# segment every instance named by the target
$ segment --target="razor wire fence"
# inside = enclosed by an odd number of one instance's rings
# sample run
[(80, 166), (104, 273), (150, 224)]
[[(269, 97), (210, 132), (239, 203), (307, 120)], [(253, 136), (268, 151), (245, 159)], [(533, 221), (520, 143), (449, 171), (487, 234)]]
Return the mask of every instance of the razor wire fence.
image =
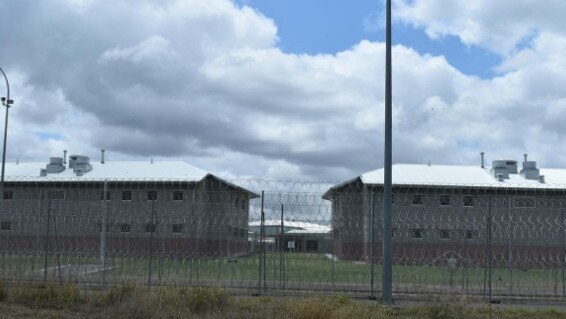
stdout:
[[(358, 293), (376, 297), (381, 287), (381, 268), (383, 189), (381, 185), (370, 185), (355, 181), (346, 183), (289, 182), (261, 180), (224, 180), (210, 176), (198, 181), (168, 180), (88, 180), (81, 178), (62, 180), (43, 178), (12, 180), (6, 182), (1, 205), (0, 228), (0, 279), (9, 282), (44, 282), (113, 285), (127, 282), (152, 285), (214, 286), (247, 290), (251, 293), (308, 291)], [(393, 295), (428, 296), (442, 294), (469, 296), (490, 299), (549, 299), (566, 302), (566, 242), (565, 238), (566, 187), (544, 184), (540, 187), (521, 185), (505, 188), (486, 185), (393, 185)]]

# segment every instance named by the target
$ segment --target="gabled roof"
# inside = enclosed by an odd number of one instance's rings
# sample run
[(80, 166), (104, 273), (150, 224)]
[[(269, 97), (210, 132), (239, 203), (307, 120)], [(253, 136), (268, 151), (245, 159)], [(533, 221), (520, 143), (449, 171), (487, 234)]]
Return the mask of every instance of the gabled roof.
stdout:
[(40, 169), (45, 168), (47, 163), (43, 162), (25, 163), (6, 163), (5, 181), (39, 181), (44, 179), (51, 181), (93, 181), (116, 180), (164, 180), (187, 181), (201, 181), (208, 173), (185, 162), (179, 161), (156, 161), (152, 162), (130, 161), (109, 161), (103, 164), (99, 162), (90, 162), (93, 169), (81, 176), (76, 176), (72, 169), (66, 168), (63, 172), (57, 173), (50, 173), (44, 177), (40, 177)]
[(169, 181), (176, 182), (198, 182), (208, 177), (214, 178), (234, 188), (250, 193), (252, 198), (260, 197), (259, 195), (232, 183), (182, 161), (156, 161), (152, 162), (130, 161), (108, 161), (103, 164), (99, 162), (91, 162), (92, 170), (83, 174), (82, 176), (77, 176), (73, 171), (73, 169), (66, 166), (65, 170), (59, 173), (49, 173), (43, 177), (40, 176), (40, 169), (44, 169), (47, 163), (43, 162), (17, 163), (6, 163), (5, 172), (5, 182), (101, 182), (105, 181), (124, 182), (150, 182), (161, 181), (165, 182)]
[[(520, 174), (509, 174), (509, 178), (500, 182), (491, 172), (491, 167), (482, 168), (478, 166), (448, 165), (393, 164), (392, 169), (392, 183), (396, 186), (446, 186), (469, 187), (500, 188), (527, 189), (566, 189), (566, 169), (546, 169), (540, 168), (540, 175), (544, 175), (545, 182), (542, 183), (537, 180), (527, 179)], [(357, 181), (367, 185), (383, 185), (384, 181), (384, 168), (380, 168), (369, 172), (364, 173), (357, 177), (335, 186), (329, 189), (322, 197), (328, 200), (334, 191), (344, 186)]]

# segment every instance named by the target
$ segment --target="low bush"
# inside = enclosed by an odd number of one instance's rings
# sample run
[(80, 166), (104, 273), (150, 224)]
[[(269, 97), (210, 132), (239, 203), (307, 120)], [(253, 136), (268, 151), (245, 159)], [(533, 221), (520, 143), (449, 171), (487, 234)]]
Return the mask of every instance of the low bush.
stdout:
[(1, 280), (0, 283), (0, 302), (5, 300), (7, 296), (7, 293), (3, 282)]

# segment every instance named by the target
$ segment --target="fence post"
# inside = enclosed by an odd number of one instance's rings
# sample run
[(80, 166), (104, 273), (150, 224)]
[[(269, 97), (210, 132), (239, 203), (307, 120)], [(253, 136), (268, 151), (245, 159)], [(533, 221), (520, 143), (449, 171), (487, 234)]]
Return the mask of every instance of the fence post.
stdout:
[(374, 195), (370, 187), (370, 206), (369, 204), (370, 212), (370, 219), (371, 217), (370, 224), (370, 263), (370, 300), (376, 300), (375, 294), (374, 283), (374, 260), (375, 238), (375, 232), (374, 234), (375, 226), (375, 218), (374, 199)]
[[(565, 245), (565, 236), (564, 213), (564, 209), (561, 207), (560, 211), (561, 221), (560, 225), (561, 231), (561, 252), (560, 257), (561, 263), (562, 295), (563, 297), (566, 296), (566, 276), (564, 267), (565, 257), (566, 257), (564, 253)], [(562, 203), (559, 205), (562, 206)]]
[(48, 199), (47, 220), (45, 238), (44, 253), (44, 276), (43, 281), (46, 282), (47, 278), (47, 272), (48, 254), (49, 246), (48, 248), (49, 242), (50, 221), (51, 213), (51, 196), (50, 191), (47, 192), (48, 198)]
[(488, 283), (488, 287), (489, 301), (492, 302), (492, 265), (493, 261), (492, 242), (492, 205), (491, 194), (488, 197), (488, 209), (487, 232), (487, 259)]
[(155, 193), (152, 196), (152, 205), (150, 223), (150, 234), (149, 247), (148, 274), (148, 286), (151, 286), (152, 270), (153, 247), (154, 232), (156, 231), (156, 226), (154, 222), (155, 206), (155, 200), (157, 195), (157, 191), (155, 189)]
[(509, 296), (513, 291), (513, 241), (515, 238), (514, 230), (511, 226), (511, 197), (509, 194), (507, 204), (507, 234), (509, 238), (508, 241), (508, 250), (509, 250), (507, 258), (508, 258), (507, 266), (509, 270)]
[(106, 179), (103, 185), (103, 193), (102, 197), (103, 201), (103, 213), (101, 226), (100, 251), (100, 255), (102, 267), (102, 284), (104, 288), (106, 281), (106, 226), (108, 223), (108, 197), (107, 195), (108, 191), (108, 187)]
[(261, 205), (260, 226), (259, 239), (260, 243), (260, 247), (258, 262), (258, 284), (257, 295), (259, 296), (261, 293), (262, 270), (262, 256), (264, 249), (264, 242), (262, 236), (263, 236), (264, 216), (264, 192), (262, 189), (261, 196)]
[[(469, 250), (467, 234), (465, 233), (463, 234), (464, 242), (464, 249), (466, 256), (464, 262), (464, 287), (466, 295), (468, 294), (469, 279), (468, 276), (468, 269), (470, 262), (469, 254)], [(469, 217), (468, 210), (465, 206), (464, 211), (464, 219), (466, 226), (464, 230), (472, 228), (466, 225), (469, 225)], [(472, 231), (473, 233), (473, 230), (469, 230)]]
[(264, 193), (262, 190), (262, 198), (261, 219), (261, 223), (262, 245), (263, 262), (262, 266), (263, 272), (263, 277), (264, 291), (265, 293), (267, 289), (266, 274), (266, 243), (265, 224), (264, 197)]
[(280, 253), (279, 277), (280, 281), (280, 288), (284, 288), (285, 286), (285, 269), (284, 271), (285, 263), (284, 256), (285, 246), (284, 233), (285, 235), (284, 222), (284, 206), (285, 205), (281, 204), (281, 216), (280, 241), (279, 245)]

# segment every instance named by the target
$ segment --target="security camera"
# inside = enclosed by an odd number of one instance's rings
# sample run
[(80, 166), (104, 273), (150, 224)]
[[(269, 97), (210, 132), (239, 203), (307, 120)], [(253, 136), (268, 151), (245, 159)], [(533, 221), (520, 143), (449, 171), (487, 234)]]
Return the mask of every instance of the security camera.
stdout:
[(7, 97), (1, 97), (1, 102), (5, 102), (6, 98)]

